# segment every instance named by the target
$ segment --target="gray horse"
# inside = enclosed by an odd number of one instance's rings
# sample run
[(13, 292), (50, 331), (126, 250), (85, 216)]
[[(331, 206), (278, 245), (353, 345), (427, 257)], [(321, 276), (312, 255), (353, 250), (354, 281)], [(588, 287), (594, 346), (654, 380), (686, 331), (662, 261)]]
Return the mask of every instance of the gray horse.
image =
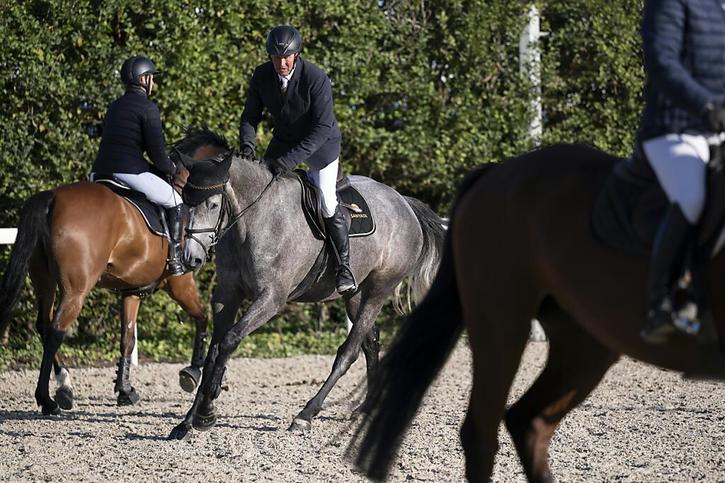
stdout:
[[(335, 290), (334, 259), (319, 271), (314, 263), (328, 246), (314, 237), (301, 208), (301, 185), (289, 174), (275, 179), (264, 164), (233, 154), (225, 140), (207, 130), (191, 131), (177, 147), (197, 160), (217, 152), (217, 160), (185, 161), (190, 173), (184, 196), (191, 207), (183, 258), (188, 267), (198, 268), (206, 259), (212, 247), (216, 246), (216, 285), (212, 298), (214, 330), (200, 385), (192, 406), (185, 418), (170, 434), (169, 439), (186, 439), (194, 428), (202, 431), (211, 429), (217, 421), (213, 401), (218, 397), (227, 361), (242, 339), (278, 314), (287, 302), (325, 302), (340, 297)], [(350, 176), (351, 183), (366, 199), (376, 223), (376, 230), (370, 236), (350, 239), (351, 266), (358, 282), (358, 290), (345, 296), (346, 311), (353, 325), (344, 343), (339, 347), (330, 375), (316, 394), (294, 419), (289, 430), (307, 432), (331, 389), (357, 358), (361, 348), (366, 357), (368, 384), (375, 374), (379, 349), (376, 317), (388, 299), (394, 295), (397, 308), (406, 305), (402, 283), (407, 278), (407, 305), (424, 294), (437, 270), (444, 234), (442, 220), (421, 201), (401, 195), (392, 188), (362, 176)], [(245, 314), (236, 319), (242, 300), (249, 298), (252, 302)]]

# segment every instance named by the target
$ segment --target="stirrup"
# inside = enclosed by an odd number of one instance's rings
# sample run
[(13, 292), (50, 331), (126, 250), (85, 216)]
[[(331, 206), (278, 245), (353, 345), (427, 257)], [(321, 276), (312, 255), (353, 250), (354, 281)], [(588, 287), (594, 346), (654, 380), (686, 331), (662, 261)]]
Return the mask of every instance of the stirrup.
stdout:
[(647, 320), (644, 326), (640, 332), (640, 336), (646, 343), (653, 344), (661, 344), (667, 342), (672, 334), (676, 332), (677, 330), (674, 324), (671, 312), (661, 309), (653, 309), (648, 312), (647, 316)]
[(336, 288), (338, 293), (342, 294), (353, 291), (357, 289), (357, 285), (355, 280), (354, 275), (349, 267), (344, 265), (339, 267), (336, 275)]
[(182, 263), (177, 259), (167, 259), (167, 271), (169, 276), (177, 276), (182, 275), (185, 273)]

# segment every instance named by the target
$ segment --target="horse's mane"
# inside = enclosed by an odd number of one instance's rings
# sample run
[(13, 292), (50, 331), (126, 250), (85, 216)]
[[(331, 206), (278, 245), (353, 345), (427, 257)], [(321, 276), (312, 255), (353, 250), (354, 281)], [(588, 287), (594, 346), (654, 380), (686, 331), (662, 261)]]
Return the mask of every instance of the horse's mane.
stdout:
[(213, 145), (228, 151), (232, 149), (227, 139), (223, 136), (212, 131), (205, 124), (200, 127), (188, 126), (185, 131), (185, 136), (173, 146), (183, 153), (190, 153), (194, 151), (198, 148), (205, 145)]

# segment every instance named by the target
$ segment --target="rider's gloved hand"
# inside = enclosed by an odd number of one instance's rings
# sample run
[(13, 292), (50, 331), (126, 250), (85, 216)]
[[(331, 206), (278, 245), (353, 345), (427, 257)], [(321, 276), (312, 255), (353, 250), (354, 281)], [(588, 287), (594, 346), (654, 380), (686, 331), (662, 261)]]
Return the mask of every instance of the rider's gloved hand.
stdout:
[(706, 127), (712, 132), (717, 133), (725, 132), (725, 107), (720, 103), (709, 103), (706, 105), (704, 117)]
[(280, 158), (274, 158), (276, 159), (267, 160), (266, 162), (270, 170), (275, 178), (277, 178), (283, 174), (289, 171), (290, 169), (286, 163)]
[(241, 152), (242, 156), (248, 159), (256, 159), (256, 156), (255, 149), (248, 145), (244, 145), (241, 149)]
[(176, 167), (176, 172), (177, 174), (183, 165), (179, 151), (175, 148), (172, 148), (168, 155), (169, 158)]

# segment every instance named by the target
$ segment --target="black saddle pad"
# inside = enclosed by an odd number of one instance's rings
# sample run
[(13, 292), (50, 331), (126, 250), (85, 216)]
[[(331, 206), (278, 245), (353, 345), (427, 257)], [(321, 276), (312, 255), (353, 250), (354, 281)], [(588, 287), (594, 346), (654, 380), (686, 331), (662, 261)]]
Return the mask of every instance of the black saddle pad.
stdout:
[[(375, 230), (375, 221), (364, 197), (352, 185), (347, 177), (343, 176), (337, 182), (337, 192), (339, 203), (348, 222), (349, 232), (349, 237), (360, 237), (372, 234)], [(324, 240), (327, 235), (321, 208), (321, 198), (318, 188), (314, 186), (304, 170), (294, 170), (302, 189), (301, 201), (304, 214), (313, 234), (317, 239)]]
[[(636, 156), (632, 159), (619, 161), (614, 167), (594, 204), (591, 216), (591, 223), (593, 234), (597, 240), (612, 248), (633, 254), (646, 255), (650, 253), (656, 232), (669, 204), (669, 200), (661, 188), (649, 164), (642, 157)], [(698, 228), (695, 254), (697, 258), (704, 260), (715, 256), (725, 245), (725, 169), (721, 159), (709, 162), (707, 173), (706, 203)]]
[(669, 203), (652, 170), (645, 162), (637, 160), (621, 160), (614, 167), (594, 204), (592, 215), (592, 228), (595, 238), (607, 246), (630, 253), (644, 255), (649, 253), (659, 224)]
[(114, 179), (109, 175), (95, 174), (92, 181), (101, 183), (129, 202), (139, 211), (148, 227), (154, 234), (167, 237), (168, 235), (165, 223), (162, 221), (160, 208), (156, 205), (150, 202), (143, 193), (133, 190)]

